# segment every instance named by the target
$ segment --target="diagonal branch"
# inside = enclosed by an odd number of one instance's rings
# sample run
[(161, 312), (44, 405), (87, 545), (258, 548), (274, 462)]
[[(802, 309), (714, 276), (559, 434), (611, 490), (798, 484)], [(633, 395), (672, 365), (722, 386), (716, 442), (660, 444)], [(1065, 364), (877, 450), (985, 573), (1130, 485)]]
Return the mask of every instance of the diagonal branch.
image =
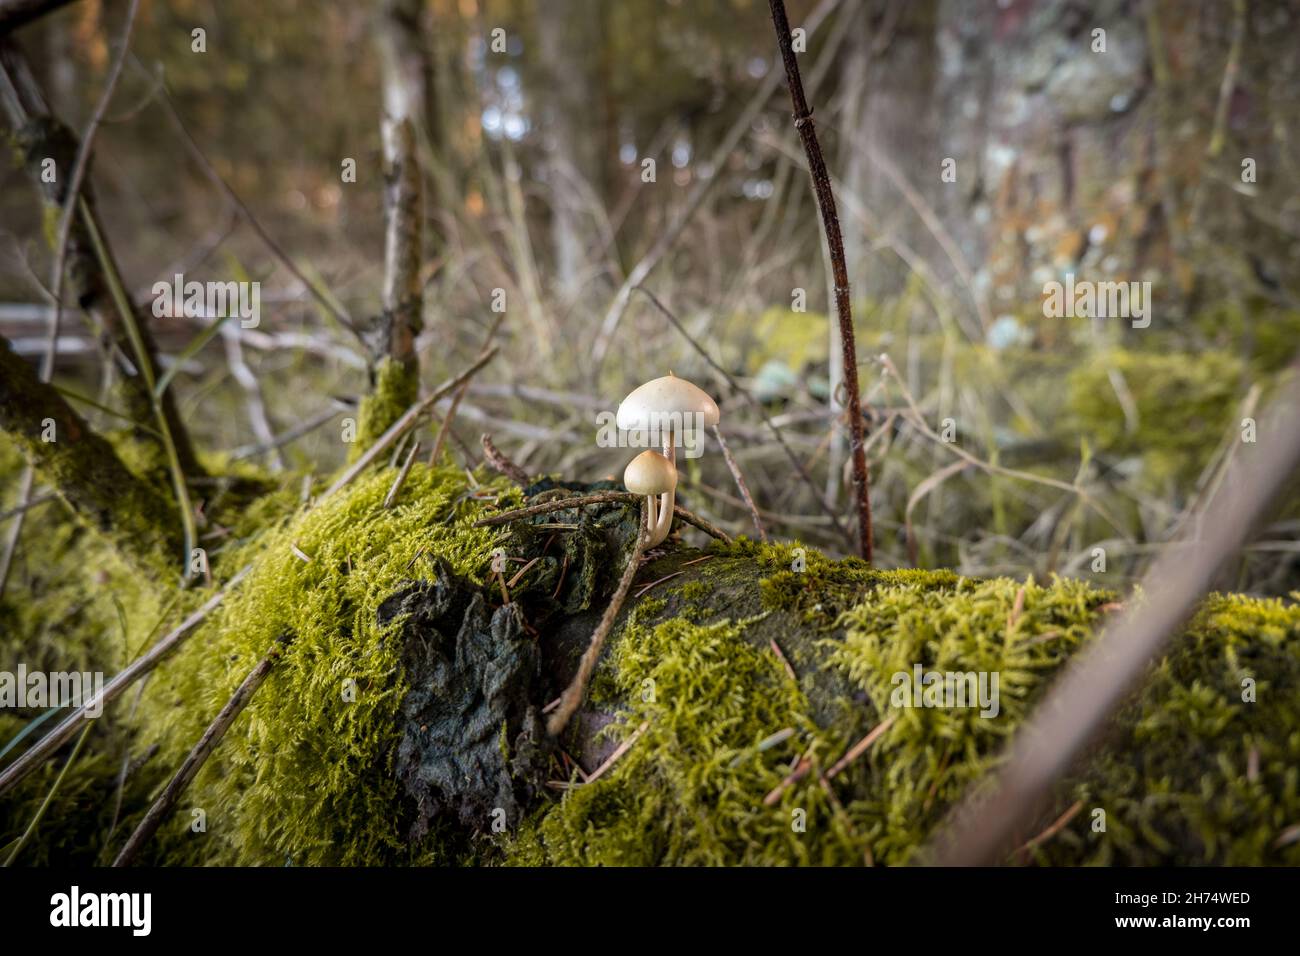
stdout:
[(1096, 735), (1214, 583), (1221, 569), (1241, 548), (1300, 467), (1300, 431), (1295, 426), (1295, 410), (1300, 404), (1300, 363), (1294, 363), (1292, 378), (1281, 390), (1266, 420), (1262, 420), (1250, 455), (1238, 458), (1228, 479), (1194, 517), (1190, 526), (1203, 529), (1170, 546), (1145, 575), (1140, 585), (1147, 599), (1130, 607), (1067, 670), (1012, 741), (1007, 762), (988, 785), (973, 793), (951, 814), (947, 826), (931, 841), (931, 856), (940, 866), (995, 864), (1013, 845), (1017, 827), (1033, 817), (1051, 788)]
[(41, 381), (31, 367), (13, 352), (7, 340), (0, 338), (0, 428), (19, 446), (37, 473), (88, 523), (109, 538), (119, 550), (142, 566), (156, 568), (160, 561), (173, 558), (181, 550), (176, 525), (167, 499), (127, 469), (109, 443), (90, 428), (51, 384)]
[[(80, 166), (85, 177), (91, 151), (81, 149), (76, 134), (50, 113), (44, 97), (20, 48), (8, 38), (0, 38), (0, 77), (3, 81), (3, 105), (21, 156), (49, 216), (66, 225), (66, 270), (73, 299), (81, 306), (100, 335), (101, 347), (113, 360), (120, 377), (118, 403), (136, 425), (128, 435), (153, 470), (165, 478), (169, 454), (159, 430), (141, 426), (155, 418), (155, 406), (149, 381), (157, 364), (157, 350), (151, 334), (132, 305), (129, 316), (115, 304), (110, 283), (121, 272), (105, 240), (97, 252), (93, 235), (104, 236), (89, 181), (84, 182), (77, 196), (70, 191)], [(160, 406), (182, 470), (188, 477), (203, 474), (171, 396), (163, 395)], [(42, 175), (45, 160), (55, 160), (56, 182), (46, 182)], [(112, 92), (112, 84), (105, 89), (106, 96)], [(92, 121), (90, 137), (98, 124)], [(65, 208), (72, 213), (64, 219)]]

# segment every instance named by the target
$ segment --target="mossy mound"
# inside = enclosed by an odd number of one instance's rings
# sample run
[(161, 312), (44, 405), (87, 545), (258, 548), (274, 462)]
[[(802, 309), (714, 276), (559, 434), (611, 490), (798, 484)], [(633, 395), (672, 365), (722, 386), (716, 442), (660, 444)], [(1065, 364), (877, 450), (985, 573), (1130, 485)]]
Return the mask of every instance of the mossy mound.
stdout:
[[(875, 571), (858, 560), (833, 561), (797, 545), (715, 544), (700, 552), (672, 542), (642, 567), (581, 712), (557, 747), (538, 749), (521, 762), (514, 726), (474, 727), (474, 739), (500, 741), (492, 774), (542, 773), (512, 792), (521, 803), (498, 815), (476, 798), (450, 801), (435, 787), (422, 805), (410, 794), (401, 751), (427, 741), (421, 715), (438, 701), (411, 701), (412, 647), (442, 647), (443, 684), (468, 702), (457, 710), (482, 722), (475, 687), (516, 688), (518, 711), (533, 714), (562, 690), (625, 561), (635, 517), (620, 504), (560, 511), (499, 527), (472, 527), (487, 510), (520, 500), (502, 481), (474, 485), (457, 469), (414, 467), (393, 507), (383, 507), (395, 470), (379, 468), (315, 507), (289, 508), (283, 499), (248, 513), (271, 523), (255, 536), (234, 535), (213, 564), (219, 581), (250, 563), (254, 569), (229, 599), (147, 683), (138, 703), (110, 708), (103, 748), (96, 728), (24, 861), (102, 861), (121, 840), (239, 683), (262, 657), (282, 642), (282, 656), (149, 848), (151, 862), (264, 864), (891, 864), (911, 861), (955, 801), (995, 764), (1007, 740), (1070, 657), (1090, 640), (1117, 598), (1076, 581), (975, 580), (942, 571)], [(1214, 596), (1114, 722), (1105, 744), (1060, 789), (1050, 814), (1025, 824), (1025, 846), (1011, 861), (1046, 863), (1298, 863), (1300, 844), (1283, 836), (1300, 818), (1300, 703), (1286, 693), (1300, 675), (1300, 606), (1284, 601)], [(925, 671), (998, 675), (997, 707), (900, 707), (897, 676)], [(450, 622), (502, 620), (512, 661), (534, 667), (526, 681), (495, 683), (496, 654), (460, 654), (464, 635), (421, 602), (453, 586)], [(61, 759), (25, 783), (0, 815), (0, 843), (18, 836), (56, 775)], [(150, 638), (180, 614), (142, 597), (124, 629)], [(115, 673), (122, 648), (103, 638), (81, 644), (92, 664)], [(56, 638), (58, 631), (24, 625), (11, 644)], [(117, 811), (117, 781), (124, 759), (143, 765), (127, 776)], [(1033, 840), (1069, 808), (1073, 815), (1049, 839)], [(851, 760), (851, 749), (887, 720), (888, 728)], [(573, 493), (552, 484), (530, 490), (540, 496)], [(188, 608), (206, 597), (196, 589), (180, 602)], [(3, 725), (5, 743), (21, 723), (11, 718)]]
[[(268, 680), (191, 787), (186, 804), (205, 813), (207, 832), (184, 831), (166, 850), (183, 860), (238, 863), (365, 864), (419, 860), (422, 847), (408, 845), (392, 762), (399, 707), (405, 692), (401, 620), (380, 623), (380, 607), (393, 593), (440, 565), (477, 584), (486, 580), (497, 532), (469, 527), (484, 509), (457, 469), (418, 466), (411, 471), (393, 508), (382, 507), (395, 475), (387, 468), (362, 477), (351, 487), (258, 538), (247, 550), (227, 558), (228, 569), (253, 561), (253, 572), (221, 611), (153, 679), (138, 721), (143, 745), (159, 744), (163, 763), (175, 767), (252, 667), (283, 639), (285, 647)], [(500, 497), (489, 488), (479, 491), (490, 502)]]
[[(1096, 355), (1091, 361), (1078, 367), (1069, 375), (1069, 401), (1073, 428), (1106, 453), (1141, 457), (1152, 481), (1157, 483), (1171, 478), (1194, 479), (1224, 435), (1243, 393), (1244, 363), (1228, 352), (1206, 351), (1197, 354), (1132, 352), (1118, 349)], [(1130, 418), (1111, 379), (1112, 370), (1118, 373), (1131, 398)]]
[[(694, 584), (685, 608), (661, 600), (640, 605), (608, 654), (599, 685), (626, 706), (605, 733), (632, 746), (592, 785), (573, 780), (558, 805), (540, 810), (516, 839), (503, 845), (506, 860), (531, 864), (896, 864), (910, 861), (955, 801), (995, 764), (1009, 736), (1041, 697), (1059, 667), (1092, 636), (1100, 616), (1113, 607), (1113, 596), (1069, 580), (1042, 586), (1003, 579), (978, 581), (935, 572), (881, 572), (820, 562), (802, 572), (780, 571), (763, 579), (766, 611), (742, 620), (715, 613)], [(1300, 850), (1278, 839), (1300, 816), (1295, 767), (1300, 754), (1300, 706), (1281, 691), (1300, 667), (1300, 606), (1216, 595), (1116, 722), (1107, 744), (1059, 791), (1057, 808), (1042, 820), (1027, 821), (1015, 863), (1298, 863)], [(919, 665), (928, 671), (996, 673), (999, 677), (998, 711), (898, 706), (898, 676)], [(773, 552), (742, 544), (742, 550), (714, 549), (713, 571), (725, 577), (742, 563)], [(892, 723), (864, 754), (831, 776), (832, 767), (868, 732), (889, 719)], [(1078, 800), (1069, 825), (1041, 844), (1032, 840)], [(1258, 684), (1258, 702), (1243, 702), (1241, 677), (1274, 675)], [(774, 635), (795, 677), (770, 645)], [(841, 614), (837, 607), (851, 593), (857, 602)]]

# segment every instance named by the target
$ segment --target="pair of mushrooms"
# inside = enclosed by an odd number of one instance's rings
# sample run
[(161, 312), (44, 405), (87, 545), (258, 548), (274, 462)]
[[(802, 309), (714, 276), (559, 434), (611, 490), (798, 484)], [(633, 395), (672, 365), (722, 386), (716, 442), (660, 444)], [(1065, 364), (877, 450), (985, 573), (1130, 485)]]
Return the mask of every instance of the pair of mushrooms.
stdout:
[(720, 418), (718, 406), (710, 396), (689, 381), (677, 377), (670, 373), (638, 387), (627, 396), (617, 410), (616, 421), (618, 428), (653, 434), (657, 431), (662, 436), (662, 451), (648, 450), (635, 457), (624, 472), (624, 485), (630, 492), (647, 497), (647, 548), (656, 546), (666, 538), (672, 523), (677, 475), (675, 464), (675, 445), (684, 437), (675, 430), (678, 423), (699, 423), (706, 427), (716, 426)]

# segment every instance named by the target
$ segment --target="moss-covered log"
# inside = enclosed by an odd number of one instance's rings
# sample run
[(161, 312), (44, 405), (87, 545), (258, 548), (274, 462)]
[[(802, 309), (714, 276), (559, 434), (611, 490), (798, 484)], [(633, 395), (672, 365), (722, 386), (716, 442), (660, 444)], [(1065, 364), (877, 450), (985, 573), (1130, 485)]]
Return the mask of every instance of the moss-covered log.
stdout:
[[(292, 495), (268, 502), (258, 519), (270, 529), (231, 550), (222, 567), (255, 566), (235, 596), (151, 680), (129, 726), (132, 753), (154, 755), (135, 785), (144, 794), (162, 784), (255, 663), (283, 636), (293, 636), (280, 663), (186, 794), (183, 812), (163, 826), (148, 854), (156, 863), (887, 864), (911, 861), (952, 804), (988, 771), (1060, 667), (1095, 634), (1117, 596), (1076, 581), (975, 580), (940, 571), (880, 571), (791, 546), (671, 541), (649, 557), (606, 649), (583, 710), (560, 741), (546, 737), (541, 716), (567, 683), (630, 547), (635, 512), (618, 503), (541, 515), (500, 527), (475, 527), (476, 518), (520, 503), (520, 491), (500, 480), (472, 488), (455, 469), (414, 467), (392, 509), (382, 507), (395, 474), (378, 469), (310, 510), (294, 512)], [(1113, 724), (1103, 745), (1066, 781), (1043, 819), (1026, 820), (1016, 863), (1298, 863), (1300, 848), (1286, 835), (1300, 818), (1300, 709), (1287, 690), (1300, 676), (1300, 608), (1285, 601), (1213, 596)], [(899, 698), (919, 666), (924, 673), (975, 674), (966, 707)], [(35, 779), (0, 825), (3, 840), (43, 792)], [(127, 798), (119, 830), (134, 826), (148, 801)], [(564, 495), (576, 491), (544, 481), (530, 495)]]
[[(136, 472), (154, 477), (161, 488), (169, 483), (166, 449), (157, 431), (149, 427), (155, 420), (153, 401), (140, 362), (147, 361), (155, 370), (158, 366), (157, 348), (147, 323), (138, 313), (134, 319), (144, 355), (139, 357), (125, 320), (112, 300), (103, 264), (97, 258), (84, 215), (76, 214), (70, 224), (66, 250), (67, 300), (84, 309), (97, 332), (104, 355), (111, 357), (119, 378), (113, 390), (114, 401), (134, 424), (124, 434)], [(57, 244), (58, 229), (79, 147), (77, 136), (57, 118), (35, 110), (44, 109), (34, 90), (28, 90), (32, 114), (22, 123), (11, 117), (13, 142), (42, 202), (46, 238), (52, 248)], [(165, 392), (160, 400), (181, 468), (190, 477), (204, 474), (170, 392)], [(86, 205), (86, 215), (96, 218), (96, 228), (102, 236), (89, 176), (80, 189)], [(16, 46), (5, 46), (6, 64), (15, 65)], [(120, 275), (110, 249), (105, 248), (109, 268)], [(46, 164), (52, 161), (57, 174), (51, 182), (46, 174)], [(27, 74), (24, 66), (15, 73), (20, 79)]]
[(167, 499), (128, 470), (107, 440), (100, 436), (73, 410), (53, 386), (40, 380), (33, 369), (14, 353), (8, 341), (0, 337), (0, 428), (18, 445), (40, 475), (90, 525), (110, 540), (124, 555), (151, 569), (164, 567), (179, 568), (182, 547), (179, 525)]

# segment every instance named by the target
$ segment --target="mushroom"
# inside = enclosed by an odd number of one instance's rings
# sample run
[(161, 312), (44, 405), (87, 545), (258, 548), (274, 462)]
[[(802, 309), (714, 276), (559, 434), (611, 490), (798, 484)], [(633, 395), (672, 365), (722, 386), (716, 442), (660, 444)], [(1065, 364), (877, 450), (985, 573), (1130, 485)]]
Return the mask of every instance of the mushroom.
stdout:
[[(677, 473), (674, 464), (660, 452), (647, 449), (631, 461), (624, 472), (624, 485), (632, 493), (647, 496), (647, 536), (646, 548), (654, 547), (665, 539), (670, 528), (673, 515), (672, 497), (677, 481)], [(656, 517), (656, 498), (663, 494), (665, 503)]]
[[(676, 482), (675, 447), (683, 436), (678, 428), (692, 431), (718, 425), (720, 414), (716, 402), (700, 388), (687, 380), (676, 377), (670, 371), (668, 375), (646, 382), (632, 391), (619, 406), (616, 417), (618, 427), (625, 430), (645, 431), (649, 435), (660, 434), (663, 452), (661, 456), (673, 470), (673, 482), (660, 498), (658, 519), (656, 523), (653, 502), (651, 506), (651, 524), (656, 528), (648, 547), (662, 542), (672, 522)], [(647, 457), (644, 452), (628, 468)]]

